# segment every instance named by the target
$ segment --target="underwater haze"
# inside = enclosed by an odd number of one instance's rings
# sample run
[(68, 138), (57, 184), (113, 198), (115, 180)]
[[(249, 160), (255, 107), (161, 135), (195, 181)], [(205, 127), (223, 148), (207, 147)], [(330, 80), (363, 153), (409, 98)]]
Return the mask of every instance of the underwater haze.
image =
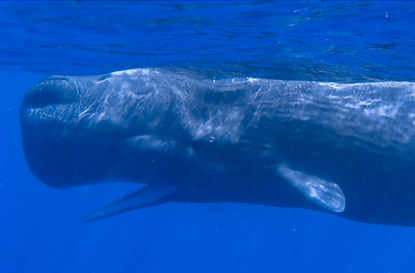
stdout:
[(361, 83), (386, 81), (415, 82), (415, 2), (329, 2), (219, 2), (132, 2), (59, 1), (55, 2), (0, 2), (0, 138), (0, 272), (279, 272), (412, 272), (415, 268), (415, 227), (367, 224), (311, 210), (231, 203), (168, 203), (126, 213), (92, 223), (83, 223), (80, 217), (89, 211), (136, 189), (136, 184), (114, 183), (83, 186), (65, 190), (51, 188), (39, 181), (30, 171), (24, 156), (19, 121), (19, 108), (25, 93), (43, 79), (51, 75), (88, 75), (103, 74), (126, 69), (160, 67), (199, 79), (217, 79), (239, 77), (345, 83)]

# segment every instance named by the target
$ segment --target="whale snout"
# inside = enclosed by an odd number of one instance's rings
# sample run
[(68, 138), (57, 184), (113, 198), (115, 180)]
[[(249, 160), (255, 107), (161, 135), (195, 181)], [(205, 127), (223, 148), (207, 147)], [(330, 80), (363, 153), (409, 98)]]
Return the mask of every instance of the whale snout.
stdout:
[[(67, 120), (68, 110), (72, 109), (79, 99), (79, 93), (77, 84), (73, 81), (64, 77), (52, 77), (44, 80), (38, 84), (26, 94), (22, 102), (20, 110), (20, 121), (23, 146), (26, 159), (31, 170), (40, 180), (53, 187), (62, 188), (67, 187), (66, 175), (69, 171), (61, 166), (65, 166), (65, 160), (71, 160), (68, 156), (70, 149), (75, 150), (76, 147), (65, 148), (69, 140), (65, 136), (65, 125)], [(52, 177), (49, 173), (53, 173)]]
[(72, 105), (76, 104), (80, 99), (78, 87), (75, 82), (63, 77), (51, 77), (44, 80), (38, 84), (26, 94), (22, 102), (20, 110), (20, 123), (25, 125), (31, 130), (23, 130), (32, 135), (33, 131), (41, 131), (45, 126), (48, 128), (52, 125), (51, 122), (60, 122), (67, 118), (68, 110), (73, 109)]
[(37, 108), (42, 108), (48, 106), (60, 104), (67, 104), (72, 103), (77, 101), (78, 95), (78, 89), (75, 83), (68, 80), (64, 78), (48, 78), (38, 84), (31, 90), (26, 94), (23, 100), (22, 105), (22, 109)]

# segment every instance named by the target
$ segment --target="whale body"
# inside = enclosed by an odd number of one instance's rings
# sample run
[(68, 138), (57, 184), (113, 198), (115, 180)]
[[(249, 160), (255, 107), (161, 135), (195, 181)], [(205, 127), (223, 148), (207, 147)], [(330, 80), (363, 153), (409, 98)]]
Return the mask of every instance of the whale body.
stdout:
[(89, 222), (132, 210), (169, 202), (234, 202), (319, 210), (352, 220), (376, 224), (415, 226), (415, 84), (410, 82), (380, 82), (347, 84), (305, 81), (289, 81), (255, 78), (201, 79), (159, 68), (134, 69), (93, 76), (52, 76), (42, 81), (26, 94), (21, 106), (20, 120), (25, 157), (32, 173), (41, 181), (49, 186), (62, 189), (88, 184), (123, 181), (142, 183), (145, 187), (85, 215), (82, 219)]

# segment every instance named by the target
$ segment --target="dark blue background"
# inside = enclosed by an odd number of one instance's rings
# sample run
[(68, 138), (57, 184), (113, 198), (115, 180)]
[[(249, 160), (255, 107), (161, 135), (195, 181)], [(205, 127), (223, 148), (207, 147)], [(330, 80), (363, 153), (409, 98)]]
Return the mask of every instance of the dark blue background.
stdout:
[(136, 211), (90, 224), (80, 223), (79, 216), (132, 190), (137, 186), (126, 184), (111, 184), (81, 187), (65, 191), (52, 189), (39, 182), (29, 171), (22, 152), (18, 115), (20, 102), (25, 92), (44, 77), (53, 74), (94, 74), (139, 67), (172, 66), (176, 69), (190, 70), (205, 77), (248, 76), (284, 79), (350, 82), (385, 81), (415, 81), (415, 4), (411, 2), (317, 2), (259, 3), (211, 2), (119, 3), (77, 2), (0, 2), (0, 272), (312, 272), (410, 272), (415, 269), (415, 228), (373, 225), (354, 222), (319, 212), (242, 204), (191, 204), (171, 203)]

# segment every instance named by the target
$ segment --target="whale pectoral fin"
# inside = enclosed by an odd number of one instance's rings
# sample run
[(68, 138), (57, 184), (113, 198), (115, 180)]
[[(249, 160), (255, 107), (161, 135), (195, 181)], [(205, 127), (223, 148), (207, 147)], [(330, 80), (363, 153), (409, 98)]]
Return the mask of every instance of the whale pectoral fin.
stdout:
[(133, 210), (143, 208), (160, 204), (171, 201), (169, 198), (171, 195), (177, 191), (177, 188), (168, 186), (155, 186), (147, 186), (114, 201), (113, 202), (101, 207), (82, 216), (81, 220), (84, 222), (91, 222)]
[(341, 189), (337, 184), (321, 179), (317, 177), (306, 174), (299, 171), (295, 171), (284, 165), (278, 165), (276, 169), (281, 176), (303, 194), (308, 198), (320, 206), (334, 212), (343, 212), (345, 208), (346, 202), (345, 197)]

